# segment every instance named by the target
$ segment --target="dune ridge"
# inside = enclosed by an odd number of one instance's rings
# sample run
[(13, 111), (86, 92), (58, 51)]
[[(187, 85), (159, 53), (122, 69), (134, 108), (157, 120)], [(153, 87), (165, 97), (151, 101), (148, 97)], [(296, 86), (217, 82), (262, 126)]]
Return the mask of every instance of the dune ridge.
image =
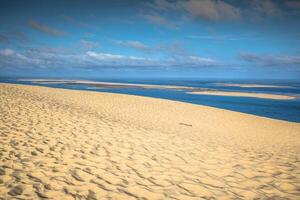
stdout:
[(44, 87), (7, 84), (0, 84), (0, 199), (20, 198), (27, 199), (37, 198), (46, 199), (157, 199), (289, 199), (298, 199), (300, 192), (300, 124), (271, 119), (214, 108), (172, 101), (127, 95), (58, 89)]

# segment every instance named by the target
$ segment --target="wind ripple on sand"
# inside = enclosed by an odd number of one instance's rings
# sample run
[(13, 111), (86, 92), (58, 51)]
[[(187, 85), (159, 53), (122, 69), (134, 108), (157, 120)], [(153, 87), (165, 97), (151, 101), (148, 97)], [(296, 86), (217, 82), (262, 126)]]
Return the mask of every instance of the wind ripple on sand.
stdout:
[[(299, 124), (259, 118), (232, 112), (175, 102), (132, 96), (63, 90), (38, 87), (0, 84), (0, 199), (30, 199), (35, 198), (48, 199), (198, 199), (299, 199), (300, 191)], [(238, 119), (242, 121), (233, 122)]]

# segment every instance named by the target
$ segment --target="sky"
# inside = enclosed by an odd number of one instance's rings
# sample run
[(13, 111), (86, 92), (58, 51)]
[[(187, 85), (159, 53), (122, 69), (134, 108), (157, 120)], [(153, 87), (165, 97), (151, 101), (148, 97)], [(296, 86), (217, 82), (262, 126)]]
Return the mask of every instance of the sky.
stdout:
[(49, 77), (113, 78), (117, 77), (156, 78), (162, 77), (179, 78), (215, 78), (238, 79), (300, 79), (300, 0), (147, 0), (108, 0), (104, 1), (82, 0), (64, 1), (48, 0), (0, 0), (0, 76)]

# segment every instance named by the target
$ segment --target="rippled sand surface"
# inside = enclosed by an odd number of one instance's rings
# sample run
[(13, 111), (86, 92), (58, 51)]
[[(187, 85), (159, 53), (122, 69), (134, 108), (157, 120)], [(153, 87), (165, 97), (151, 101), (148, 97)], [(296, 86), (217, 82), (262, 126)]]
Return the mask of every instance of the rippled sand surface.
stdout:
[(235, 199), (300, 199), (300, 124), (270, 119), (202, 106), (172, 101), (126, 95), (57, 89), (44, 87), (0, 84), (0, 199), (101, 199)]

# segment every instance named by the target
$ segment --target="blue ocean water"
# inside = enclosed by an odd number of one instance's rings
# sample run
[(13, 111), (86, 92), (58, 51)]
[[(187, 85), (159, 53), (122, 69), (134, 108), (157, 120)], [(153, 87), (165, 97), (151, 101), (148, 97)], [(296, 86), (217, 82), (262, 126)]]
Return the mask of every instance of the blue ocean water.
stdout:
[[(156, 79), (152, 80), (130, 79), (88, 79), (92, 81), (99, 81), (125, 83), (151, 84), (164, 85), (189, 86), (197, 88), (207, 88), (227, 91), (250, 92), (263, 93), (282, 94), (296, 96), (298, 97), (296, 99), (288, 100), (279, 100), (265, 99), (246, 97), (215, 96), (209, 95), (200, 95), (188, 94), (184, 91), (164, 89), (130, 89), (126, 88), (106, 89), (98, 89), (83, 85), (48, 84), (39, 84), (28, 82), (19, 81), (15, 78), (0, 78), (0, 82), (16, 83), (23, 84), (49, 86), (47, 87), (64, 88), (78, 90), (83, 90), (118, 93), (143, 96), (166, 99), (208, 106), (257, 115), (270, 118), (278, 119), (295, 122), (300, 122), (300, 81), (270, 80), (244, 80), (200, 79)], [(238, 84), (251, 84), (268, 85), (289, 86), (285, 88), (262, 88), (258, 87), (254, 88), (248, 88), (228, 86), (222, 86), (223, 83)]]

